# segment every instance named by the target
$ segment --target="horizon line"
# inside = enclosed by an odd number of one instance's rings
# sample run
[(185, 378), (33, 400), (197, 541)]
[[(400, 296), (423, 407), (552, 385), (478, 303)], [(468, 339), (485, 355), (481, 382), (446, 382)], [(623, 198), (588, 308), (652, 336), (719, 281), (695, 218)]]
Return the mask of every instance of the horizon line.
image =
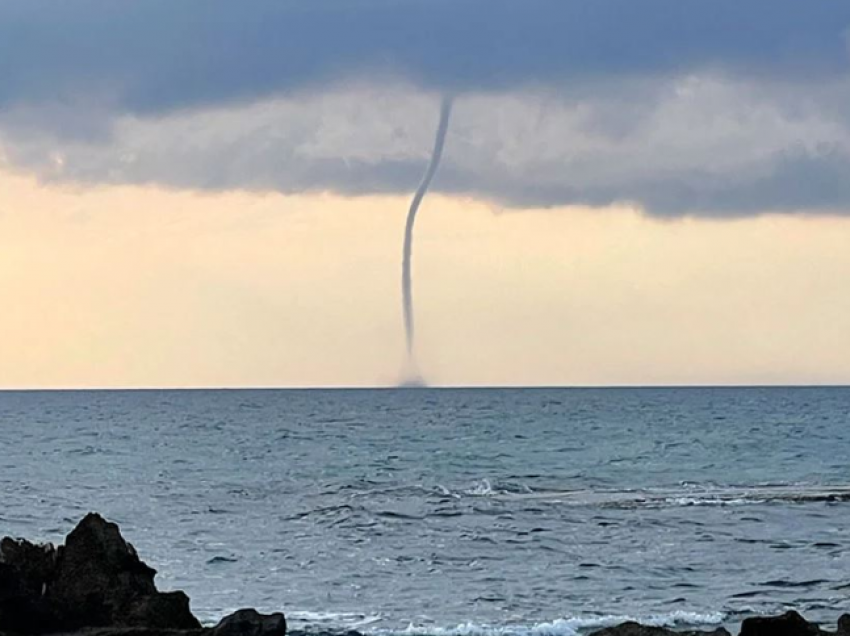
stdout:
[(564, 385), (551, 384), (527, 385), (477, 385), (473, 384), (443, 385), (327, 385), (281, 386), (269, 385), (247, 386), (179, 386), (77, 387), (70, 386), (60, 387), (0, 387), (0, 393), (75, 392), (167, 392), (240, 391), (370, 391), (489, 390), (623, 390), (696, 389), (849, 389), (850, 384), (812, 383), (789, 384), (785, 383), (733, 384), (586, 384)]

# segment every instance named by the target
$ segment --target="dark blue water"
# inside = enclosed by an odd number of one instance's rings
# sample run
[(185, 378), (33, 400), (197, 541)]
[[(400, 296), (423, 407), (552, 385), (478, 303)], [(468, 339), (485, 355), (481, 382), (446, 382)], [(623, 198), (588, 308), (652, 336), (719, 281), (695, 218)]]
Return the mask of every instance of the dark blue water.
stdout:
[(185, 588), (198, 615), (209, 621), (238, 606), (285, 610), (296, 628), (355, 627), (366, 632), (561, 635), (628, 616), (666, 624), (704, 624), (739, 621), (740, 616), (795, 607), (811, 618), (830, 622), (847, 609), (850, 592), (850, 453), (850, 389), (779, 389), (226, 391), (0, 393), (0, 532), (59, 542), (84, 513), (95, 509), (118, 523), (143, 557), (158, 569), (160, 588)]

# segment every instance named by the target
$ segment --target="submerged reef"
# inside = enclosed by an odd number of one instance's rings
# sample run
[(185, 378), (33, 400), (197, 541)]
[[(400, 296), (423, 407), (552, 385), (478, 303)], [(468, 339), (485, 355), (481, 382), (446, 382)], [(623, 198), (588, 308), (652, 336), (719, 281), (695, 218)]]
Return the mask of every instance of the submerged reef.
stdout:
[[(287, 624), (283, 613), (264, 615), (253, 609), (242, 609), (224, 618), (215, 627), (204, 627), (190, 611), (188, 596), (181, 591), (159, 592), (154, 584), (155, 570), (141, 561), (132, 545), (124, 540), (117, 525), (91, 512), (67, 536), (64, 545), (35, 544), (23, 539), (6, 537), (0, 540), (0, 636), (286, 636)], [(808, 621), (797, 612), (789, 611), (782, 615), (745, 618), (738, 636), (850, 636), (850, 614), (841, 615), (836, 632), (829, 632)], [(625, 622), (619, 625), (592, 632), (587, 636), (732, 636), (724, 627), (709, 631), (684, 631)], [(355, 631), (333, 636), (363, 636)]]

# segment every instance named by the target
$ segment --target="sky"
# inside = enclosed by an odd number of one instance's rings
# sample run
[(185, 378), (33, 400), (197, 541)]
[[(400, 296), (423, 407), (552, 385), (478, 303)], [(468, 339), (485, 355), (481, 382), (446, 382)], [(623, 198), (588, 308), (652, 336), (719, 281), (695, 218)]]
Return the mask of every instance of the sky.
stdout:
[(322, 386), (391, 386), (403, 380), (406, 366), (401, 308), (401, 248), (407, 207), (428, 162), (442, 97), (455, 100), (442, 163), (417, 218), (413, 262), (417, 367), (434, 385), (850, 384), (850, 178), (850, 4), (841, 0), (640, 0), (277, 0), (117, 3), (110, 0), (0, 0), (0, 386), (4, 388)]

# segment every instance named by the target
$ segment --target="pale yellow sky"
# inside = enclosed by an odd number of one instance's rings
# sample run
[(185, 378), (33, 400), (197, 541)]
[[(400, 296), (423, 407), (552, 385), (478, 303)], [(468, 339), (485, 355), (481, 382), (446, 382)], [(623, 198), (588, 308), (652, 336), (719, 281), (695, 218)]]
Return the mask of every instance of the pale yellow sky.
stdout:
[[(29, 176), (0, 171), (0, 388), (69, 387), (302, 386), (389, 385), (398, 382), (404, 347), (400, 308), (400, 252), (407, 197), (284, 196), (241, 193), (207, 194), (132, 186), (90, 188), (39, 184)], [(431, 195), (420, 211), (413, 254), (419, 366), (430, 383), (445, 385), (537, 385), (850, 383), (850, 220), (841, 217), (767, 216), (731, 221), (655, 220), (628, 209), (501, 211), (472, 200)]]

